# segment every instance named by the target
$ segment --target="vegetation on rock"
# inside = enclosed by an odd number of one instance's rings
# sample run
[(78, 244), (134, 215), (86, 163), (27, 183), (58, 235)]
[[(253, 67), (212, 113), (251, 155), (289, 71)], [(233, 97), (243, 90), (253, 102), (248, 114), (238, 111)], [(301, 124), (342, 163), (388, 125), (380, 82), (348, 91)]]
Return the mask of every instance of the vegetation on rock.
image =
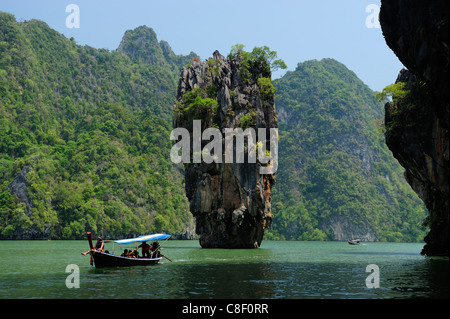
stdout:
[(273, 188), (274, 212), (273, 227), (268, 238), (280, 239), (321, 240), (338, 239), (343, 240), (355, 237), (385, 241), (421, 241), (426, 233), (422, 223), (426, 215), (425, 207), (404, 179), (402, 169), (385, 144), (382, 132), (383, 104), (376, 101), (375, 94), (342, 64), (332, 59), (324, 59), (320, 61), (309, 61), (299, 64), (295, 71), (289, 72), (274, 83), (277, 89), (276, 106), (278, 115), (280, 136), (279, 151), (279, 169), (277, 175), (277, 185)]
[[(188, 56), (175, 55), (165, 41), (157, 41), (154, 31), (147, 27), (140, 27), (126, 32), (118, 49), (113, 51), (77, 45), (73, 39), (68, 39), (38, 20), (17, 22), (11, 14), (0, 12), (0, 239), (42, 238), (63, 239), (84, 238), (86, 229), (112, 238), (155, 231), (192, 236), (194, 226), (184, 188), (184, 168), (175, 166), (170, 160), (172, 116), (178, 81), (183, 65), (198, 64), (193, 53)], [(251, 99), (260, 99), (265, 107), (273, 107), (272, 98), (276, 92), (276, 107), (280, 137), (277, 183), (272, 190), (272, 227), (265, 237), (269, 239), (322, 240), (337, 239), (332, 227), (347, 225), (345, 237), (353, 230), (357, 234), (369, 234), (373, 240), (418, 241), (423, 239), (424, 231), (420, 225), (425, 215), (424, 207), (403, 179), (401, 169), (386, 147), (379, 131), (382, 106), (374, 100), (374, 94), (350, 71), (341, 64), (331, 59), (304, 62), (273, 84), (270, 78), (272, 70), (286, 66), (268, 47), (261, 47), (245, 53), (243, 45), (236, 45), (230, 52), (231, 57), (240, 61), (240, 77), (252, 91)], [(220, 114), (217, 108), (222, 65), (218, 58), (206, 61), (206, 74), (213, 84), (192, 90), (179, 101), (183, 106), (180, 115), (187, 119), (212, 118), (211, 126), (230, 126), (251, 127), (260, 119), (240, 90), (231, 86), (219, 92), (230, 102), (230, 107)], [(26, 177), (26, 189), (20, 192), (27, 200), (19, 199), (20, 183), (13, 183), (20, 174)]]
[[(86, 229), (107, 236), (124, 236), (155, 231), (182, 234), (192, 225), (192, 218), (188, 211), (188, 204), (183, 192), (183, 175), (168, 159), (171, 145), (168, 137), (171, 130), (171, 110), (177, 77), (181, 68), (191, 57), (176, 56), (168, 47), (151, 40), (154, 32), (145, 26), (127, 32), (118, 50), (112, 52), (78, 45), (48, 27), (44, 22), (35, 20), (18, 23), (11, 14), (0, 12), (0, 238), (44, 238), (63, 239), (84, 238)], [(34, 205), (28, 215), (25, 206), (10, 191), (9, 186), (17, 174), (26, 166), (32, 167), (26, 177), (26, 192)], [(151, 56), (144, 54), (151, 46), (154, 50)]]

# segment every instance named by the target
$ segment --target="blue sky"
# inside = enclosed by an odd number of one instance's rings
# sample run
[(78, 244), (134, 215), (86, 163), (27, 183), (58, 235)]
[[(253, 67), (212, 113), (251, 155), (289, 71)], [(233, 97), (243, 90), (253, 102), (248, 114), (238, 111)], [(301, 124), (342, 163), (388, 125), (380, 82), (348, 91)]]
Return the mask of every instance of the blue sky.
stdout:
[[(14, 14), (18, 21), (37, 19), (43, 20), (52, 28), (69, 37), (74, 37), (78, 44), (113, 50), (117, 48), (125, 31), (143, 25), (153, 28), (159, 39), (167, 41), (176, 54), (189, 54), (192, 50), (203, 59), (209, 58), (216, 49), (224, 55), (230, 51), (231, 46), (237, 43), (244, 44), (247, 50), (251, 50), (255, 46), (266, 45), (278, 52), (278, 57), (285, 61), (289, 70), (294, 70), (297, 63), (312, 59), (333, 58), (344, 64), (353, 71), (373, 90), (380, 91), (387, 85), (394, 82), (398, 73), (403, 66), (396, 56), (386, 45), (380, 28), (367, 28), (366, 20), (373, 12), (366, 12), (366, 7), (371, 4), (380, 7), (380, 0), (228, 0), (224, 1), (208, 0), (76, 0), (0, 0), (0, 10)], [(75, 4), (79, 7), (80, 28), (70, 28), (66, 27), (66, 19), (70, 14), (65, 10), (68, 4)], [(274, 73), (275, 78), (281, 76), (285, 71)]]

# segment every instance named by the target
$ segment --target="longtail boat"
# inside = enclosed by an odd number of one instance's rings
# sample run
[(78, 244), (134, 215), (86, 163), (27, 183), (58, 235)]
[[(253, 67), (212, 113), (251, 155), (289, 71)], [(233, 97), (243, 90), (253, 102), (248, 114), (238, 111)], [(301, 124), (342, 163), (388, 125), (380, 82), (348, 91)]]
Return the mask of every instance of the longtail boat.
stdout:
[[(93, 265), (97, 268), (114, 267), (146, 266), (158, 264), (162, 258), (170, 259), (159, 253), (160, 246), (158, 243), (156, 251), (150, 251), (152, 258), (134, 257), (130, 257), (121, 255), (117, 255), (106, 250), (102, 251), (95, 248), (92, 242), (92, 236), (89, 231), (87, 234), (90, 250), (82, 255), (90, 254), (91, 258), (91, 265)], [(165, 234), (153, 234), (151, 235), (146, 235), (134, 238), (125, 239), (110, 241), (105, 241), (121, 245), (127, 244), (140, 243), (150, 241), (166, 240), (172, 236)]]

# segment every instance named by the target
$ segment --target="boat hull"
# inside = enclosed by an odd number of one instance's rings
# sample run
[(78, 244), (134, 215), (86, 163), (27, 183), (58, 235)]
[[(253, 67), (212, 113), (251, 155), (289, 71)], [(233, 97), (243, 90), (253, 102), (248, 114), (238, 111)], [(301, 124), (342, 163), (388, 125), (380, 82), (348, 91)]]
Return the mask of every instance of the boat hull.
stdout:
[(94, 262), (95, 268), (118, 267), (143, 266), (148, 266), (158, 264), (162, 257), (156, 258), (132, 258), (115, 255), (103, 252), (94, 252), (92, 255)]

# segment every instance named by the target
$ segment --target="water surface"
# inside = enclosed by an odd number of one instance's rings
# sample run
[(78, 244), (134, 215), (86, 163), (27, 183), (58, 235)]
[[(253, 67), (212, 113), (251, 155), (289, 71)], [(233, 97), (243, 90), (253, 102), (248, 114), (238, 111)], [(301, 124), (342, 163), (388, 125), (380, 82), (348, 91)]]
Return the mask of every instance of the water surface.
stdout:
[[(79, 254), (88, 249), (87, 241), (0, 241), (0, 298), (51, 298), (55, 299), (78, 298), (159, 298), (180, 299), (191, 298), (256, 299), (262, 298), (279, 299), (285, 298), (294, 299), (304, 298), (323, 299), (360, 298), (364, 299), (395, 298), (449, 298), (449, 261), (444, 258), (429, 258), (419, 255), (424, 244), (396, 243), (364, 243), (355, 247), (342, 242), (263, 241), (262, 248), (245, 250), (201, 249), (197, 241), (174, 241), (165, 241), (163, 253), (174, 262), (164, 259), (163, 263), (155, 266), (143, 267), (96, 269), (89, 265), (89, 257)], [(79, 267), (80, 288), (67, 288), (66, 279), (71, 272), (66, 273), (67, 265), (75, 265)], [(365, 270), (370, 263), (379, 267), (379, 288), (367, 288), (366, 279), (371, 273)], [(111, 244), (106, 248), (112, 250)]]

